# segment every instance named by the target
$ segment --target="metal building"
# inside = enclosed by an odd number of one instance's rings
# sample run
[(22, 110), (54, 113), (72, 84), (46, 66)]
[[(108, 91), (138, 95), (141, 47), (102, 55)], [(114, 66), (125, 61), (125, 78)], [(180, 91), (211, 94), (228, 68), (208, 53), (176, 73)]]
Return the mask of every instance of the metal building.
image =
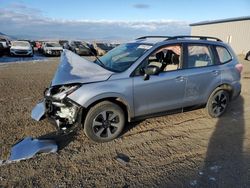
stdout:
[(190, 24), (191, 28), (191, 35), (196, 35), (211, 36), (219, 38), (224, 41), (224, 42), (229, 43), (236, 53), (237, 54), (246, 54), (250, 49), (250, 16), (246, 16), (248, 17), (241, 17), (228, 19), (224, 19), (211, 21), (206, 21)]

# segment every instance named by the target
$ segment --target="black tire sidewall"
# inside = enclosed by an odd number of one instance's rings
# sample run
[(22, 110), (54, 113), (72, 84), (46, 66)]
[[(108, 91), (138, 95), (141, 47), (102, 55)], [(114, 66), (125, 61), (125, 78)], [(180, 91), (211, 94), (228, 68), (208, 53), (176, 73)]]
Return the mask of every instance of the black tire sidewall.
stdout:
[(248, 56), (247, 54), (246, 60), (250, 61), (250, 53)]
[[(124, 112), (121, 107), (120, 107), (116, 104), (108, 101), (104, 101), (104, 102), (99, 103), (94, 106), (90, 108), (89, 112), (88, 112), (84, 122), (84, 131), (87, 137), (96, 142), (107, 142), (112, 140), (118, 137), (122, 131), (124, 127), (125, 123), (125, 116)], [(116, 111), (114, 112), (118, 113), (121, 124), (122, 125), (118, 128), (121, 130), (116, 131), (113, 135), (112, 137), (106, 138), (101, 138), (96, 136), (93, 131), (92, 124), (93, 121), (95, 117), (103, 111), (106, 111), (104, 110)]]
[[(207, 103), (206, 107), (208, 115), (213, 118), (217, 118), (224, 114), (226, 112), (229, 102), (229, 94), (226, 90), (222, 89), (216, 89), (210, 96)], [(224, 110), (221, 114), (218, 115), (213, 112), (212, 103), (212, 99), (213, 101), (214, 96), (222, 92), (227, 98), (227, 102), (226, 106)]]

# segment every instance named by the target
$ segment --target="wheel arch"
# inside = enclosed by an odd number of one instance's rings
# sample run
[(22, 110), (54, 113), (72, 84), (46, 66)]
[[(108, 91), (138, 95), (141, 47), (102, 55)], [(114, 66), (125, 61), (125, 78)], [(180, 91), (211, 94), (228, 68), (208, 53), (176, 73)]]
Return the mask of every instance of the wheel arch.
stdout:
[(212, 94), (213, 95), (214, 92), (220, 89), (226, 90), (227, 91), (229, 95), (229, 99), (231, 100), (233, 95), (233, 86), (228, 83), (224, 83), (222, 84), (221, 84), (217, 86), (214, 88), (213, 89), (209, 94), (207, 97), (207, 101), (206, 99), (207, 102), (209, 98)]
[(85, 118), (87, 114), (91, 107), (92, 107), (101, 102), (105, 101), (109, 101), (114, 103), (121, 107), (125, 114), (125, 117), (126, 121), (130, 122), (131, 120), (132, 113), (128, 104), (124, 99), (120, 97), (115, 96), (113, 97), (109, 97), (97, 98), (99, 99), (94, 100), (89, 103), (88, 104), (84, 110), (82, 114), (82, 122), (86, 121), (85, 120)]

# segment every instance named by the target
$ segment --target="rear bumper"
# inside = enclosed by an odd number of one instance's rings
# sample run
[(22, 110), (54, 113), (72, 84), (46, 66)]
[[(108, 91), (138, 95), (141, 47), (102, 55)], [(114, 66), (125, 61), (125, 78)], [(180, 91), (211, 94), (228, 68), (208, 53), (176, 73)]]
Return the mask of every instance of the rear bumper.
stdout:
[(234, 83), (233, 84), (233, 92), (231, 97), (231, 101), (232, 100), (236, 99), (240, 94), (241, 92), (241, 83), (240, 82), (236, 82)]

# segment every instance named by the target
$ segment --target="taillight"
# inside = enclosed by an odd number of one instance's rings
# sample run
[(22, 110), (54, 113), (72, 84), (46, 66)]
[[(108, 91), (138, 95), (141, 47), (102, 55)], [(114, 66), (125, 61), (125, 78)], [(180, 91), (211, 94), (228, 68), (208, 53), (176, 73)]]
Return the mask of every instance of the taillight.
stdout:
[(241, 73), (243, 69), (243, 65), (239, 63), (235, 65), (235, 67), (239, 72), (240, 73)]

